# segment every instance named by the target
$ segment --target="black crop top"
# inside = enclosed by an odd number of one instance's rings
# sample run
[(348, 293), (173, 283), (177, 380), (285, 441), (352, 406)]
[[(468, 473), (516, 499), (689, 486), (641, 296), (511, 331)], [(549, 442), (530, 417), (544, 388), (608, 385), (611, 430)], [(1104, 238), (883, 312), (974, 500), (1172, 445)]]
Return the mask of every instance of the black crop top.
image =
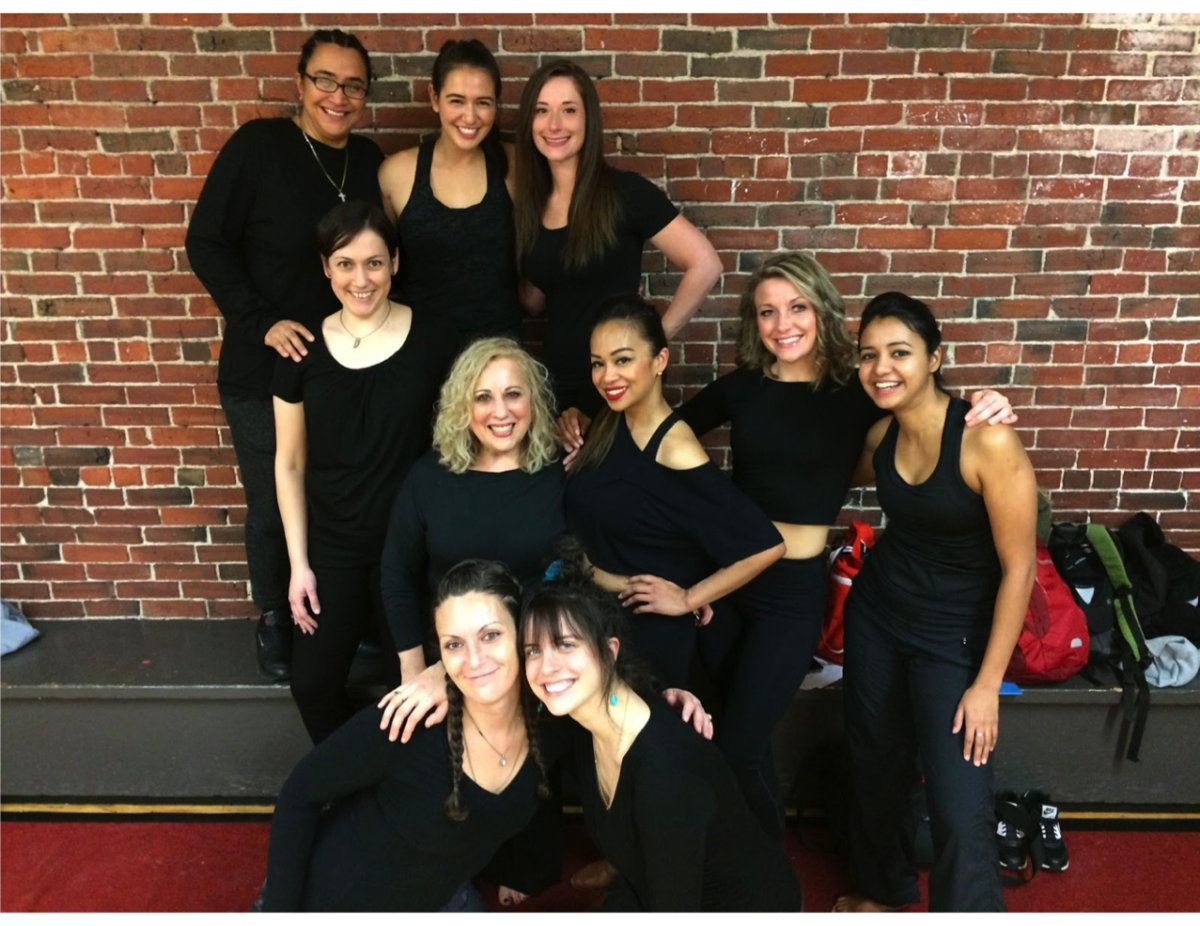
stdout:
[(568, 479), (565, 498), (568, 529), (582, 541), (590, 561), (601, 569), (620, 575), (652, 574), (688, 588), (717, 570), (778, 545), (782, 537), (765, 515), (710, 462), (687, 470), (674, 470), (654, 460), (663, 436), (678, 419), (674, 412), (660, 426), (643, 450), (636, 445), (622, 413), (610, 451), (598, 467)]
[(787, 524), (833, 525), (846, 499), (868, 428), (886, 414), (868, 398), (856, 376), (844, 385), (816, 391), (809, 382), (783, 382), (769, 378), (762, 372), (740, 368), (712, 382), (679, 409), (679, 415), (699, 435), (731, 422), (732, 481), (774, 521)]

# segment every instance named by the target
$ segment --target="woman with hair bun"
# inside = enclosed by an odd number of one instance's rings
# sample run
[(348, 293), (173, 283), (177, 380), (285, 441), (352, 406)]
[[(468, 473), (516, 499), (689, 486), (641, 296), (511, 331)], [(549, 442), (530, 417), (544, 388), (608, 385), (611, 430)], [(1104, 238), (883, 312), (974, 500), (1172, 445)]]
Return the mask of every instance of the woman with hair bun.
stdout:
[(398, 226), (402, 267), (398, 282), (401, 297), (417, 311), (437, 314), (452, 322), (467, 339), (498, 335), (520, 340), (521, 315), (513, 251), (512, 146), (501, 141), (496, 123), (501, 89), (500, 71), (492, 54), (479, 39), (446, 40), (433, 63), (429, 91), (430, 105), (439, 118), (440, 131), (417, 146), (389, 156), (378, 170), (385, 210)]
[(231, 435), (246, 499), (245, 543), (252, 598), (262, 612), (257, 629), (257, 657), (260, 674), (272, 681), (288, 680), (292, 626), (288, 605), (288, 562), (286, 544), (276, 500), (271, 382), (277, 357), (299, 362), (307, 353), (321, 320), (339, 307), (323, 277), (314, 232), (320, 218), (337, 203), (356, 200), (381, 205), (377, 173), (383, 154), (374, 142), (351, 132), (364, 117), (372, 76), (369, 54), (357, 37), (337, 29), (312, 32), (302, 47), (294, 79), (300, 107), (295, 117), (253, 119), (234, 131), (212, 164), (189, 223), (185, 244), (190, 266), (212, 298), (225, 321), (217, 378), (218, 390)]

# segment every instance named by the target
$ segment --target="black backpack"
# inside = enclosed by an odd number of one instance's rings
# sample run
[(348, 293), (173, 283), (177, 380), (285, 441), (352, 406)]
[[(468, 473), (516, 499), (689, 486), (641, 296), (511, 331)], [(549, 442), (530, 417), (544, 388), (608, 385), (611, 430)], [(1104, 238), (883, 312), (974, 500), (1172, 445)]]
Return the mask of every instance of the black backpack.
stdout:
[(1139, 617), (1147, 638), (1166, 636), (1183, 636), (1200, 647), (1200, 563), (1180, 548), (1166, 542), (1162, 529), (1149, 514), (1142, 512), (1133, 516), (1121, 526), (1119, 535)]
[(1095, 684), (1103, 684), (1100, 675), (1109, 670), (1115, 675), (1122, 688), (1122, 705), (1126, 722), (1131, 725), (1127, 758), (1138, 762), (1149, 706), (1149, 686), (1144, 673), (1151, 661), (1135, 603), (1132, 584), (1125, 567), (1120, 541), (1111, 531), (1100, 524), (1068, 523), (1054, 524), (1047, 546), (1057, 568), (1086, 616), (1090, 638), (1089, 665), (1080, 673)]

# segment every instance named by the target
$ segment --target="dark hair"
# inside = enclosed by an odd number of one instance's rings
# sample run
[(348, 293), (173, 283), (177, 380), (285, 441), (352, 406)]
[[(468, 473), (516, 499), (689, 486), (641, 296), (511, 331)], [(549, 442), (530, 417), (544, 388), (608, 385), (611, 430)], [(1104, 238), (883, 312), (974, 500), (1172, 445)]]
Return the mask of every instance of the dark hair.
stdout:
[[(918, 299), (896, 291), (889, 291), (876, 296), (868, 303), (863, 312), (859, 327), (859, 344), (868, 325), (875, 320), (885, 318), (895, 318), (921, 338), (929, 355), (935, 354), (942, 342), (940, 326), (928, 305)], [(948, 393), (940, 365), (933, 375), (935, 386), (938, 390)]]
[[(519, 626), (518, 616), (522, 592), (520, 584), (502, 564), (472, 558), (458, 563), (445, 574), (437, 586), (432, 607), (433, 613), (449, 599), (473, 593), (486, 594), (499, 599), (513, 620), (514, 630)], [(447, 721), (453, 786), (443, 805), (448, 817), (458, 823), (469, 816), (461, 794), (462, 763), (464, 752), (463, 723), (463, 700), (461, 692), (448, 676), (446, 682), (448, 705)], [(538, 767), (540, 778), (537, 791), (540, 797), (548, 798), (550, 793), (537, 725), (536, 700), (526, 685), (518, 680), (522, 713), (525, 724), (530, 756)], [(519, 634), (515, 641), (520, 663), (520, 675), (524, 672), (523, 648)]]
[(603, 124), (598, 97), (591, 79), (581, 67), (563, 58), (546, 62), (530, 76), (521, 97), (516, 137), (516, 196), (514, 204), (514, 218), (518, 258), (531, 252), (542, 226), (542, 214), (553, 185), (548, 163), (534, 145), (532, 127), (538, 95), (549, 79), (568, 76), (576, 85), (584, 107), (585, 129), (569, 208), (566, 238), (563, 250), (563, 263), (568, 270), (579, 270), (617, 243), (617, 226), (621, 210), (603, 152)]
[(336, 29), (319, 29), (312, 33), (302, 46), (297, 67), (298, 74), (306, 74), (309, 61), (318, 45), (330, 44), (355, 50), (361, 56), (366, 73), (366, 78), (368, 89), (373, 78), (373, 74), (368, 51), (356, 35)]
[[(608, 322), (621, 322), (631, 327), (649, 348), (653, 357), (668, 346), (660, 315), (652, 305), (636, 293), (623, 293), (606, 298), (601, 304), (591, 331)], [(570, 473), (572, 477), (597, 467), (602, 463), (610, 450), (620, 418), (605, 404), (599, 411), (588, 432), (587, 439), (579, 451)]]
[(319, 252), (326, 260), (336, 251), (345, 246), (363, 231), (374, 231), (386, 244), (389, 255), (397, 250), (396, 230), (393, 224), (379, 206), (363, 201), (352, 200), (333, 207), (319, 221), (316, 230), (316, 240)]
[[(659, 691), (648, 662), (637, 653), (630, 642), (629, 620), (615, 596), (600, 589), (594, 582), (580, 542), (572, 535), (565, 535), (557, 542), (561, 566), (554, 578), (545, 580), (528, 594), (521, 610), (519, 635), (522, 642), (549, 640), (557, 645), (564, 638), (564, 630), (585, 644), (600, 664), (605, 696), (611, 693), (616, 681), (620, 680), (645, 698), (657, 697)], [(608, 641), (615, 637), (620, 641), (619, 657), (613, 654)]]
[[(473, 68), (485, 71), (493, 82), (495, 102), (498, 109), (501, 92), (501, 75), (494, 55), (481, 41), (475, 38), (457, 40), (452, 38), (444, 42), (432, 66), (431, 75), (431, 84), (435, 95), (440, 95), (445, 81), (451, 72), (460, 68)], [(508, 157), (500, 138), (498, 127), (495, 123), (480, 145), (498, 161), (501, 175), (508, 175)]]

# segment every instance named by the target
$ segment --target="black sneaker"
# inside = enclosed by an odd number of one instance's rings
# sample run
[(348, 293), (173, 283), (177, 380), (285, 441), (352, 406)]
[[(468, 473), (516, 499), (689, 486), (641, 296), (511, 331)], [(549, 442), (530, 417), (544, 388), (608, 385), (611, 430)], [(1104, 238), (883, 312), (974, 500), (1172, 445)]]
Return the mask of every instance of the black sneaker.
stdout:
[(1069, 869), (1069, 855), (1063, 836), (1057, 806), (1049, 803), (1051, 797), (1044, 792), (1032, 790), (1024, 793), (1022, 800), (1030, 816), (1036, 821), (1039, 831), (1034, 837), (1041, 840), (1042, 848), (1041, 869), (1059, 872)]
[(258, 668), (260, 676), (271, 682), (284, 682), (290, 679), (292, 619), (289, 612), (284, 607), (264, 611), (259, 620), (256, 632), (256, 651)]
[(1019, 871), (1026, 867), (1028, 856), (1027, 834), (1025, 830), (1027, 815), (1017, 794), (1012, 791), (1001, 791), (996, 796), (996, 816), (997, 820), (996, 841), (1000, 866), (1007, 869)]

